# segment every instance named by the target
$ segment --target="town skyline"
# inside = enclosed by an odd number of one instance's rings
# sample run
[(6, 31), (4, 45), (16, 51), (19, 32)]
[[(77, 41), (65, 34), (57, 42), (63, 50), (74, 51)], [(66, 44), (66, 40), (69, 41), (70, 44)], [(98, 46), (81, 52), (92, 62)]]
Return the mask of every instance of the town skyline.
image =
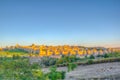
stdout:
[(106, 46), (92, 46), (80, 45), (75, 44), (77, 45), (74, 44), (73, 46), (73, 44), (69, 45), (70, 44), (65, 44), (55, 45), (57, 44), (53, 45), (49, 44), (50, 45), (44, 44), (33, 44), (35, 43), (25, 45), (21, 44), (20, 44), (16, 43), (18, 44), (12, 45), (1, 46), (1, 48), (5, 48), (9, 47), (7, 48), (11, 47), (22, 46), (34, 46), (32, 45), (37, 46), (49, 46), (47, 47), (51, 46), (55, 47), (62, 46), (72, 46), (70, 47), (75, 46), (80, 47), (84, 47), (88, 48), (86, 47), (91, 48), (120, 48), (118, 45), (118, 47), (114, 46), (116, 47)]

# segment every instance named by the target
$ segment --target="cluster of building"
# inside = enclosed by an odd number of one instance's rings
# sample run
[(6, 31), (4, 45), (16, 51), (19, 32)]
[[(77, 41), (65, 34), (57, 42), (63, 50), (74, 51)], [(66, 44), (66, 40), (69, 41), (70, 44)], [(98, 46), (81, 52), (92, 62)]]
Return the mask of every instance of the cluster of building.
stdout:
[(76, 55), (80, 56), (91, 55), (96, 55), (100, 54), (111, 53), (117, 51), (116, 49), (111, 48), (97, 47), (89, 47), (75, 46), (64, 45), (60, 46), (52, 46), (38, 45), (33, 44), (29, 46), (21, 46), (17, 44), (14, 46), (12, 46), (4, 48), (5, 49), (12, 49), (17, 48), (22, 49), (30, 53), (35, 53), (40, 55), (38, 56), (52, 56), (56, 55), (54, 56), (69, 55)]

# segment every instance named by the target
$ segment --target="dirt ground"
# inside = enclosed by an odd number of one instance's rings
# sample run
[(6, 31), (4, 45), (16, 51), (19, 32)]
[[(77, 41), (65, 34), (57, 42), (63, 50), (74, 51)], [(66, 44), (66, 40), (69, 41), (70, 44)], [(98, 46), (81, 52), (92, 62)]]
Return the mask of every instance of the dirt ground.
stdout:
[[(112, 62), (110, 63), (102, 63), (98, 64), (86, 65), (81, 65), (79, 66), (74, 70), (70, 72), (67, 72), (66, 75), (66, 79), (64, 80), (97, 80), (95, 79), (100, 80), (120, 80), (120, 62)], [(63, 70), (61, 71), (67, 71), (67, 67), (58, 67), (57, 70), (59, 71)], [(48, 68), (44, 68), (43, 71), (47, 72), (50, 70)], [(98, 79), (99, 78), (101, 79)]]

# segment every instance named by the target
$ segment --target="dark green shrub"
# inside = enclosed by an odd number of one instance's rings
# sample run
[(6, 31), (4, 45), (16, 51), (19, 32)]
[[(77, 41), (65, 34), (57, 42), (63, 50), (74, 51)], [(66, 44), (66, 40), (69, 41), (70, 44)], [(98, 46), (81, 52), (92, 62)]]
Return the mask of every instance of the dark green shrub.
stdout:
[(77, 61), (78, 57), (77, 59), (75, 55), (71, 55), (70, 57), (69, 55), (69, 62), (73, 62)]
[(99, 54), (95, 57), (101, 57), (103, 56)]
[(91, 59), (95, 59), (96, 58), (92, 55), (91, 54), (89, 58)]
[(15, 55), (15, 54), (11, 57), (14, 59), (20, 59), (20, 56), (19, 55)]
[(108, 54), (104, 54), (103, 56), (104, 58), (108, 58), (109, 57)]
[(61, 79), (65, 79), (65, 76), (66, 72), (65, 71), (61, 71), (61, 75), (62, 75)]
[(80, 57), (76, 57), (76, 61), (78, 61), (82, 59)]

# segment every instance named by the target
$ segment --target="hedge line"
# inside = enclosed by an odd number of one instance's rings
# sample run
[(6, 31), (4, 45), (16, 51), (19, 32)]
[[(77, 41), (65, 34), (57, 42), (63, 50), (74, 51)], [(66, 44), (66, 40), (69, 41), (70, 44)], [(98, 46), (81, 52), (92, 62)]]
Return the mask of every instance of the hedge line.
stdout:
[[(120, 58), (110, 58), (106, 59), (96, 60), (91, 59), (86, 62), (72, 62), (78, 65), (83, 65), (96, 64), (101, 63), (114, 62), (120, 62)], [(63, 67), (68, 65), (68, 63), (64, 63), (62, 64), (58, 64), (55, 66), (59, 67)], [(90, 63), (90, 61), (91, 61), (91, 62)]]

